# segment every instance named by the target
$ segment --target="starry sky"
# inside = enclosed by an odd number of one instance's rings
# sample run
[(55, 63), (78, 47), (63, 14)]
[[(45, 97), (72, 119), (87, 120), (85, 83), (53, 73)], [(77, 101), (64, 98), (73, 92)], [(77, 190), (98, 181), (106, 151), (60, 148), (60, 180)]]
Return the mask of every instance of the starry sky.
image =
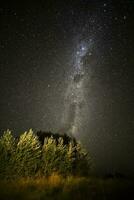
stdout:
[(134, 0), (124, 0), (120, 1), (104, 0), (66, 0), (62, 1), (58, 0), (42, 0), (30, 2), (6, 1), (0, 5), (0, 128), (1, 132), (9, 127), (17, 135), (30, 128), (36, 131), (39, 130), (66, 133), (74, 136), (80, 140), (89, 150), (98, 169), (107, 173), (119, 171), (125, 173), (134, 173), (134, 86), (134, 61), (133, 57), (134, 41)]

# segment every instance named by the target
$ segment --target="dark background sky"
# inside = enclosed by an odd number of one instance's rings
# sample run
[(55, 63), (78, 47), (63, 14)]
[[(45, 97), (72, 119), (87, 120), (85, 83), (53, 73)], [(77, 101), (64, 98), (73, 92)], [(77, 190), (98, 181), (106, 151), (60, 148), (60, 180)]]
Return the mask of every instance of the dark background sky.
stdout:
[[(88, 109), (84, 116), (84, 122), (82, 121), (79, 133), (77, 137), (88, 147), (98, 169), (106, 172), (113, 171), (118, 171), (128, 173), (134, 172), (134, 83), (133, 79), (134, 75), (134, 57), (133, 53), (134, 49), (134, 0), (128, 0), (116, 1), (79, 0), (65, 1), (43, 0), (41, 1), (22, 2), (8, 1), (0, 5), (0, 128), (1, 132), (8, 128), (14, 131), (16, 135), (30, 128), (37, 130), (50, 130), (54, 132), (64, 130), (62, 119), (65, 108), (65, 98), (66, 91), (70, 82), (69, 78), (74, 70), (73, 65), (78, 47), (81, 44), (87, 45), (89, 50), (84, 59), (84, 64), (86, 73), (85, 96), (86, 102)], [(88, 45), (92, 40), (92, 48), (90, 49)]]

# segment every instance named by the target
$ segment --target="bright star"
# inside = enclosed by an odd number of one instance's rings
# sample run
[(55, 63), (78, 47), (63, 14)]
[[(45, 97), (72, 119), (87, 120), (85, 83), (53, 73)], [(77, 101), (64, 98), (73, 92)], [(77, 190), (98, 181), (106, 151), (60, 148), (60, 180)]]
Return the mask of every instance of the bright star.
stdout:
[(84, 51), (85, 49), (85, 47), (80, 48)]

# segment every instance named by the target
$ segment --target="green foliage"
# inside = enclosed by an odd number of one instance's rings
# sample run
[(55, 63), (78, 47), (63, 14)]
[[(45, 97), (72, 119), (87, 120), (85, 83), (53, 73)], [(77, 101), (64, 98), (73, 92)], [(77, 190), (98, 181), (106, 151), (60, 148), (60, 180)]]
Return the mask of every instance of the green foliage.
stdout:
[(86, 151), (82, 147), (80, 144), (81, 143), (74, 143), (73, 140), (69, 142), (69, 144), (68, 145), (64, 145), (64, 142), (62, 137), (59, 137), (58, 141), (52, 137), (48, 138), (45, 138), (44, 144), (43, 147), (43, 155), (42, 164), (43, 172), (45, 175), (49, 175), (56, 171), (57, 172), (64, 175), (72, 174), (77, 175), (87, 175), (90, 169), (90, 160)]
[(4, 178), (5, 176), (8, 177), (12, 174), (11, 173), (13, 166), (13, 159), (15, 152), (15, 140), (11, 132), (12, 131), (6, 130), (8, 131), (5, 131), (3, 135), (0, 139), (0, 177)]
[(19, 139), (16, 139), (12, 136), (11, 131), (7, 130), (0, 139), (0, 178), (7, 178), (14, 177), (14, 178), (26, 176), (27, 177), (32, 176), (45, 176), (50, 175), (54, 173), (62, 174), (63, 176), (72, 175), (87, 175), (90, 170), (90, 159), (88, 159), (88, 155), (86, 151), (82, 147), (74, 138), (62, 136), (57, 134), (56, 137), (50, 136), (45, 136), (43, 144), (41, 144), (38, 138), (31, 129), (29, 131), (24, 133), (20, 135)]
[(30, 128), (29, 132), (26, 132), (21, 135), (17, 144), (16, 150), (15, 161), (15, 169), (17, 173), (18, 174), (24, 176), (30, 176), (35, 174), (36, 173), (39, 166), (41, 155), (41, 149), (40, 144), (36, 135), (34, 135), (32, 130)]
[(77, 143), (76, 148), (75, 146), (76, 150), (76, 169), (75, 169), (77, 174), (82, 175), (87, 175), (89, 172), (90, 167), (91, 169), (91, 160), (89, 156), (88, 155), (88, 154), (84, 148), (83, 149), (80, 143)]
[(68, 172), (67, 148), (66, 145), (63, 144), (63, 138), (61, 137), (60, 136), (57, 142), (56, 141), (53, 137), (49, 137), (51, 138), (45, 138), (44, 144), (43, 147), (43, 153), (42, 166), (43, 172), (45, 175), (49, 175), (56, 171), (57, 172), (64, 174)]
[(80, 143), (76, 143), (76, 145), (73, 141), (69, 143), (67, 154), (69, 163), (70, 163), (70, 166), (71, 174), (76, 175), (88, 175), (89, 171), (90, 173), (91, 163), (90, 158), (88, 154), (84, 148), (83, 149)]

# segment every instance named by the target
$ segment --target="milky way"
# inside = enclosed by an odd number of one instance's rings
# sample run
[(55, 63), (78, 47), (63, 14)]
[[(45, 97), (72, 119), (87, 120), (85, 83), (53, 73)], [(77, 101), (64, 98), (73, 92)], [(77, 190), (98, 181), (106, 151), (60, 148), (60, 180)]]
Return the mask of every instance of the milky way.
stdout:
[(88, 78), (86, 73), (85, 72), (83, 60), (87, 55), (88, 54), (90, 55), (89, 49), (91, 52), (91, 45), (92, 41), (91, 38), (89, 43), (87, 43), (81, 42), (78, 46), (74, 54), (74, 62), (73, 69), (71, 73), (69, 82), (67, 90), (65, 94), (65, 110), (62, 112), (64, 113), (63, 118), (63, 122), (65, 131), (69, 134), (76, 136), (80, 133), (80, 128), (82, 128), (83, 122), (82, 114), (86, 112), (87, 112), (87, 108), (85, 96), (85, 91), (84, 86), (87, 79)]
[(11, 0), (2, 2), (0, 8), (0, 112), (0, 127), (1, 133), (8, 128), (12, 130), (17, 135), (32, 127), (35, 132), (39, 130), (55, 132), (66, 133), (74, 136), (84, 144), (90, 152), (95, 161), (97, 168), (112, 171), (120, 169), (127, 169), (129, 172), (134, 171), (134, 147), (133, 143), (134, 139), (134, 113), (133, 109), (134, 95), (133, 79), (134, 75), (134, 61), (133, 57), (134, 41), (134, 0), (121, 0), (117, 1), (107, 0), (75, 0), (71, 1), (49, 0), (30, 1), (24, 2)]

